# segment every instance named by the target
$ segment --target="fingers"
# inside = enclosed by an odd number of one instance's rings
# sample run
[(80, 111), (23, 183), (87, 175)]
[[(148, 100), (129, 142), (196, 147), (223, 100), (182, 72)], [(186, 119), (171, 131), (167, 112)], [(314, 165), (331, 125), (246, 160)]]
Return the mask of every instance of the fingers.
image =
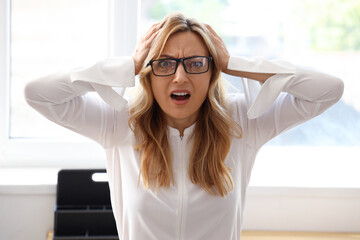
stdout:
[(146, 40), (149, 42), (150, 46), (156, 36), (158, 35), (161, 29), (162, 28), (155, 28), (155, 30), (154, 32), (153, 30), (151, 36)]
[(157, 23), (156, 23), (151, 26), (145, 35), (143, 35), (142, 40), (145, 41), (152, 37), (153, 37), (153, 35), (159, 31), (161, 27), (161, 22)]
[(213, 39), (214, 41), (214, 39), (218, 41), (222, 41), (221, 37), (217, 34), (213, 28), (208, 24), (205, 24), (205, 25), (211, 34), (211, 36)]
[(205, 24), (205, 25), (209, 31), (213, 34), (217, 35), (213, 28), (208, 24)]
[(133, 55), (133, 57), (135, 65), (135, 74), (137, 75), (140, 71), (147, 56), (151, 47), (152, 43), (157, 35), (158, 35), (161, 29), (162, 25), (161, 23), (156, 23), (150, 27), (146, 34), (143, 35), (138, 43)]
[(138, 44), (138, 48), (143, 49), (143, 48), (147, 49), (150, 48), (153, 41), (160, 31), (161, 29), (161, 23), (157, 23), (153, 25), (150, 27), (146, 34), (142, 36)]
[(220, 37), (210, 25), (206, 24), (205, 25), (209, 31), (211, 40), (215, 46), (215, 48), (220, 60), (220, 66), (222, 71), (225, 72), (227, 69), (228, 61), (230, 56), (225, 44), (221, 37)]

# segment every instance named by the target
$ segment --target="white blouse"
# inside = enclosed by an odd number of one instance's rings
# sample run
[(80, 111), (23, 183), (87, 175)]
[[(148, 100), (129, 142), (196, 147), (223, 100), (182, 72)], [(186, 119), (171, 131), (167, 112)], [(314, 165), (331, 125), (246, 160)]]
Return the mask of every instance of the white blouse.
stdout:
[[(343, 91), (343, 82), (337, 78), (326, 74), (295, 66), (289, 63), (280, 61), (270, 61), (259, 58), (248, 59), (239, 57), (230, 57), (228, 69), (250, 72), (275, 73), (262, 85), (250, 79), (243, 80), (245, 94), (234, 94), (227, 97), (232, 111), (233, 119), (239, 123), (243, 130), (243, 135), (241, 139), (234, 138), (226, 161), (227, 166), (231, 168), (231, 173), (234, 183), (234, 190), (225, 197), (211, 196), (200, 187), (191, 183), (187, 175), (188, 158), (193, 144), (190, 137), (195, 125), (185, 129), (184, 137), (180, 138), (178, 130), (168, 127), (168, 137), (173, 155), (173, 167), (175, 182), (169, 189), (161, 188), (156, 194), (151, 190), (144, 189), (141, 183), (138, 187), (139, 168), (141, 156), (132, 147), (135, 141), (134, 135), (128, 125), (128, 105), (121, 90), (135, 85), (134, 63), (131, 57), (119, 57), (105, 60), (89, 67), (68, 72), (62, 72), (43, 77), (28, 83), (25, 89), (26, 100), (34, 108), (50, 120), (96, 141), (105, 148), (107, 159), (107, 169), (113, 210), (120, 239), (125, 240), (181, 240), (197, 240), (201, 239), (212, 240), (239, 240), (240, 238), (246, 191), (257, 152), (262, 145), (285, 130), (295, 126), (320, 114), (340, 99)], [(95, 90), (103, 100), (86, 93)]]

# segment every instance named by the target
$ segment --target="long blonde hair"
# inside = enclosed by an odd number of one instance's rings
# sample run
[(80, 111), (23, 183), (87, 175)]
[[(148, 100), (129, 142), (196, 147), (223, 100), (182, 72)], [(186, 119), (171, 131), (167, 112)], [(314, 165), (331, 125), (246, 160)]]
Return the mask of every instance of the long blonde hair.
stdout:
[[(200, 108), (195, 128), (192, 137), (194, 142), (188, 165), (188, 175), (193, 184), (198, 184), (207, 192), (213, 195), (226, 196), (233, 188), (233, 181), (229, 169), (224, 162), (230, 148), (232, 136), (241, 137), (241, 128), (232, 120), (228, 111), (224, 97), (225, 94), (218, 57), (206, 26), (194, 19), (188, 19), (178, 12), (167, 16), (162, 23), (162, 29), (154, 41), (145, 63), (152, 59), (156, 59), (160, 56), (168, 38), (176, 32), (191, 31), (202, 37), (213, 59), (212, 73), (207, 97)], [(172, 156), (167, 136), (167, 124), (163, 113), (153, 96), (150, 79), (151, 69), (144, 64), (140, 77), (141, 89), (130, 108), (129, 125), (134, 132), (138, 142), (134, 149), (141, 151), (142, 157), (140, 167), (140, 172), (143, 184), (145, 188), (155, 187), (156, 191), (159, 187), (168, 187), (174, 182)]]

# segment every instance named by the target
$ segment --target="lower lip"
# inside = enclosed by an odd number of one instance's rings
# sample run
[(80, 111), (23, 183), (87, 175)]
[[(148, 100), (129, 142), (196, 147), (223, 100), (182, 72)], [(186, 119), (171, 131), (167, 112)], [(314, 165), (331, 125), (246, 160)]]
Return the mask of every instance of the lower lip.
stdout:
[(177, 105), (183, 105), (187, 103), (187, 102), (191, 99), (189, 98), (182, 100), (178, 100), (171, 98), (172, 102)]

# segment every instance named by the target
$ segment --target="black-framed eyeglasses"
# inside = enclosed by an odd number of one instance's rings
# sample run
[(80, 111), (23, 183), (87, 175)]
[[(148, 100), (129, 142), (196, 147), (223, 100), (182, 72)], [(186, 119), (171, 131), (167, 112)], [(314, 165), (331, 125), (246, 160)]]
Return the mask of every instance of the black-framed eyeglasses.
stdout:
[(205, 73), (209, 70), (210, 62), (212, 61), (212, 57), (208, 56), (191, 56), (193, 57), (181, 58), (178, 59), (172, 58), (152, 60), (145, 66), (151, 66), (153, 74), (156, 76), (169, 76), (175, 74), (179, 63), (181, 62), (183, 66), (186, 73), (193, 74), (200, 74)]

